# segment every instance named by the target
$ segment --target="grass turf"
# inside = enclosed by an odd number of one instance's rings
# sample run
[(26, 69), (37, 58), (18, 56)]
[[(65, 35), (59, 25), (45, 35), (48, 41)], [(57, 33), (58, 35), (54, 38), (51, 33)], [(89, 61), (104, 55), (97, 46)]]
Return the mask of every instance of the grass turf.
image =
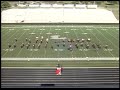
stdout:
[[(27, 57), (32, 58), (36, 57), (41, 58), (47, 57), (45, 58), (53, 58), (72, 57), (118, 57), (119, 55), (119, 30), (118, 26), (104, 25), (91, 25), (85, 26), (87, 25), (82, 25), (78, 27), (75, 25), (73, 25), (73, 27), (69, 25), (64, 26), (58, 25), (60, 26), (53, 26), (47, 25), (43, 26), (39, 25), (18, 25), (14, 26), (10, 25), (3, 25), (2, 28), (2, 50), (1, 55), (2, 53), (2, 58), (7, 57), (20, 57), (25, 58)], [(68, 50), (67, 50), (69, 43), (66, 41), (65, 40), (66, 45), (64, 48), (62, 40), (54, 40), (50, 39), (52, 35), (60, 35), (60, 37), (63, 37), (75, 39), (80, 38), (78, 39), (85, 38), (83, 39), (91, 38), (91, 42), (94, 43), (99, 43), (103, 46), (107, 44), (108, 44), (108, 49), (103, 48), (99, 50), (96, 50), (91, 47), (91, 43), (89, 43), (90, 47), (88, 50), (85, 48), (85, 44), (82, 48), (80, 45), (78, 50), (74, 47), (72, 52), (71, 52)], [(45, 38), (40, 48), (41, 49), (33, 49), (32, 47), (33, 43), (35, 43), (35, 38), (38, 37), (39, 37), (39, 43), (41, 36), (45, 36), (43, 37)], [(25, 41), (25, 39), (26, 37), (31, 39), (32, 42), (30, 48), (28, 49), (27, 50), (25, 46), (22, 50), (19, 45), (23, 42), (26, 44), (29, 43)], [(49, 40), (48, 47), (46, 48), (44, 48), (45, 42), (46, 44), (45, 39), (48, 38), (49, 38)], [(13, 45), (15, 42), (14, 38), (16, 37), (18, 40), (16, 43), (17, 47), (13, 49)], [(60, 47), (57, 47), (57, 44), (53, 42), (58, 41), (60, 45)], [(12, 46), (9, 50), (8, 45), (8, 41)], [(52, 44), (54, 49), (49, 48), (51, 47)], [(72, 45), (74, 46), (76, 42)], [(37, 47), (38, 43), (34, 45), (36, 45)], [(56, 29), (60, 29), (61, 30), (56, 30)], [(35, 34), (30, 34), (33, 33)], [(50, 33), (52, 34), (47, 34)], [(69, 33), (66, 33), (67, 32)]]
[(119, 67), (119, 61), (113, 60), (108, 60), (110, 61), (104, 60), (105, 61), (101, 60), (99, 60), (93, 61), (95, 60), (86, 61), (82, 60), (84, 61), (73, 61), (75, 60), (71, 61), (58, 61), (60, 62), (56, 61), (49, 60), (45, 61), (40, 61), (39, 60), (37, 61), (32, 60), (30, 61), (25, 60), (27, 61), (23, 61), (21, 60), (17, 61), (7, 60), (9, 61), (5, 60), (7, 61), (2, 61), (1, 66), (4, 67), (55, 67), (58, 63), (62, 65), (64, 67)]
[[(56, 25), (58, 26), (52, 25), (2, 25), (1, 36), (2, 34), (2, 50), (1, 54), (2, 58), (70, 58), (79, 57), (77, 58), (86, 57), (119, 57), (119, 29), (118, 25)], [(66, 67), (117, 67), (119, 66), (119, 62), (115, 60), (99, 61), (95, 60), (97, 61), (60, 61), (61, 64)], [(19, 66), (24, 67), (54, 67), (59, 62), (55, 61), (24, 61), (20, 61), (4, 60), (2, 62), (2, 67), (8, 66), (9, 67), (15, 67)], [(77, 49), (74, 47), (72, 51), (67, 50), (69, 43), (66, 41), (65, 40), (66, 45), (64, 48), (62, 40), (54, 40), (50, 39), (52, 35), (60, 35), (60, 37), (64, 37), (72, 39), (78, 39), (85, 38), (83, 39), (91, 38), (90, 48), (88, 49), (85, 48), (85, 44), (82, 48), (80, 45), (78, 49)], [(35, 43), (35, 38), (38, 37), (40, 42), (41, 35), (42, 36), (44, 36), (44, 41), (41, 45), (40, 49), (35, 48), (34, 50), (32, 46), (34, 42)], [(25, 47), (21, 49), (20, 46), (20, 45), (22, 42), (26, 44), (29, 43), (25, 41), (25, 39), (26, 37), (31, 39), (32, 42), (30, 48), (28, 49)], [(94, 49), (91, 47), (91, 43), (95, 43), (99, 43), (99, 41), (102, 46), (102, 49), (98, 50)], [(44, 48), (46, 38), (50, 38), (49, 39), (48, 48)], [(13, 45), (15, 42), (14, 38), (17, 38), (18, 40), (16, 43), (17, 47), (13, 49)], [(7, 43), (8, 45), (8, 41), (12, 46), (9, 50)], [(104, 44), (105, 45), (108, 44), (108, 49), (103, 48)], [(56, 42), (54, 41), (59, 42), (60, 46), (58, 48)], [(53, 45), (53, 49), (49, 48), (52, 46), (50, 45)], [(73, 46), (75, 45), (76, 41), (74, 44), (73, 42)], [(34, 45), (36, 45), (37, 47), (38, 43)], [(30, 34), (33, 33), (35, 34)]]

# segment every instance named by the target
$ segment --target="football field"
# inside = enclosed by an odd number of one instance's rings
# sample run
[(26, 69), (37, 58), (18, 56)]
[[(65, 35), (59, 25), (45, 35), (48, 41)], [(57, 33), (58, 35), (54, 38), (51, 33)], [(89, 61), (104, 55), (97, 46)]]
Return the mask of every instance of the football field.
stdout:
[[(119, 60), (118, 62), (119, 54), (119, 26), (117, 25), (71, 25), (73, 24), (65, 25), (45, 25), (41, 24), (25, 25), (16, 25), (13, 24), (9, 25), (3, 25), (2, 24), (1, 29), (2, 49), (1, 47), (2, 65), (5, 66), (17, 66), (17, 64), (19, 64), (18, 66), (24, 66), (25, 63), (28, 63), (25, 65), (32, 66), (38, 66), (42, 65), (43, 67), (47, 63), (49, 63), (48, 66), (55, 66), (58, 61), (56, 60), (63, 59), (60, 62), (67, 66), (94, 66), (106, 66), (107, 63), (109, 63), (108, 67), (109, 66), (119, 66)], [(85, 39), (84, 43), (83, 41), (83, 46), (79, 45), (82, 44), (76, 40), (78, 39)], [(71, 43), (72, 47), (72, 50), (68, 50), (68, 49)], [(89, 42), (85, 41), (89, 38), (92, 40)], [(94, 49), (92, 46), (93, 42), (96, 46)], [(42, 35), (44, 37), (42, 42), (41, 44), (41, 39)], [(69, 38), (71, 40), (72, 38), (73, 42), (68, 42)], [(27, 49), (26, 45), (28, 45), (28, 42), (30, 45), (28, 49)], [(46, 40), (48, 37), (48, 43), (46, 46)], [(21, 47), (22, 42), (26, 46)], [(78, 58), (77, 59), (75, 63), (73, 63), (74, 59)], [(8, 46), (8, 42), (11, 46), (10, 49)], [(100, 44), (101, 48), (97, 47), (98, 44)], [(72, 61), (70, 61), (64, 60), (67, 58)], [(78, 47), (74, 46), (77, 42)], [(30, 38), (31, 42), (30, 44), (28, 41)], [(40, 48), (37, 47), (40, 42)], [(89, 48), (86, 48), (86, 45), (89, 45)], [(105, 48), (105, 45), (108, 45), (108, 48)], [(10, 59), (15, 57), (15, 60)], [(48, 60), (53, 57), (53, 60)], [(16, 37), (17, 41), (14, 41)], [(32, 47), (34, 43), (35, 47)], [(28, 62), (29, 58), (31, 60)], [(13, 61), (15, 63), (10, 63)], [(28, 39), (26, 42), (26, 38)], [(36, 40), (38, 40), (37, 44)], [(81, 62), (78, 60), (82, 60)], [(16, 45), (16, 47), (13, 46)], [(41, 61), (38, 60), (40, 59)]]

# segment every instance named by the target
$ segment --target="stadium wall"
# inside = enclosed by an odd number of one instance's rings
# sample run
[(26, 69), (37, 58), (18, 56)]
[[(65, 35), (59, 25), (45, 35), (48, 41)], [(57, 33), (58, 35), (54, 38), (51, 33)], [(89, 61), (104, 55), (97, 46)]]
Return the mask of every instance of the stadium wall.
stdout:
[(118, 27), (119, 23), (1, 23), (1, 25), (117, 25)]

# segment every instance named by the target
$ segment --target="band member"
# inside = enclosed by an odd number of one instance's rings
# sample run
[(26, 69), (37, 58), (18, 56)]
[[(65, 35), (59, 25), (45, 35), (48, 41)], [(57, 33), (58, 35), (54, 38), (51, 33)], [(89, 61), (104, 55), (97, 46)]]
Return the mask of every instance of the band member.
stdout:
[(81, 44), (79, 45), (83, 47), (83, 43), (79, 43)]
[(38, 41), (38, 39), (36, 39), (36, 44)]
[(29, 45), (26, 45), (27, 49), (29, 48)]
[(31, 40), (29, 38), (29, 43), (31, 43)]
[(92, 47), (95, 48), (96, 48), (96, 46), (93, 42)]
[(41, 44), (43, 42), (42, 38), (41, 40)]
[(59, 47), (59, 43), (57, 43), (58, 48)]
[(57, 75), (61, 75), (62, 73), (63, 69), (58, 63), (58, 65), (55, 72), (56, 74)]
[(105, 45), (106, 50), (108, 47), (108, 45)]
[(86, 40), (84, 39), (80, 40), (83, 42)]
[(33, 44), (33, 48), (35, 49), (35, 44)]
[(42, 41), (44, 37), (42, 35), (41, 37)]
[(16, 44), (12, 45), (15, 47), (13, 48), (16, 48)]
[(75, 45), (78, 50), (78, 44), (76, 43)]
[(89, 42), (92, 40), (89, 38), (86, 40)]
[(64, 38), (62, 41), (63, 42), (65, 42)]
[(15, 38), (16, 43), (17, 41), (17, 39)]
[(48, 44), (48, 40), (49, 40), (47, 37), (46, 41)]
[(28, 41), (27, 37), (26, 40), (27, 41)]
[(65, 47), (65, 43), (63, 43), (64, 48)]
[(77, 42), (81, 41), (79, 40), (81, 39), (77, 39)]
[(87, 50), (89, 47), (88, 43), (86, 46)]
[(8, 46), (10, 49), (11, 46), (8, 42)]

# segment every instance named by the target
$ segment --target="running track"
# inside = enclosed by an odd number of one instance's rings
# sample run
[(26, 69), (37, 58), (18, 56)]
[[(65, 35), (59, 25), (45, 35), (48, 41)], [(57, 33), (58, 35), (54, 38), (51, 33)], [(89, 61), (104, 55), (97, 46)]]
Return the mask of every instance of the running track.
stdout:
[(73, 88), (108, 88), (119, 88), (119, 68), (64, 68), (63, 72), (61, 76), (56, 76), (55, 73), (55, 68), (1, 68), (1, 87), (4, 88), (51, 88), (49, 87), (56, 88), (68, 88), (66, 87)]

